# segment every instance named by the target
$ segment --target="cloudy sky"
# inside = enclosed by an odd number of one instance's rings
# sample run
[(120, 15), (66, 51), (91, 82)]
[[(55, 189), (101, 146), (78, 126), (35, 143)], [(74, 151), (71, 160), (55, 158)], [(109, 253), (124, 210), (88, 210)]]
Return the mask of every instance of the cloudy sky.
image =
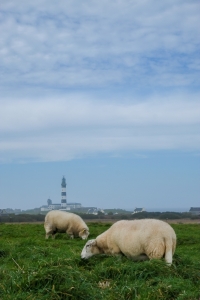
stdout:
[(68, 198), (68, 202), (80, 202), (85, 206), (95, 206), (103, 208), (127, 208), (144, 207), (149, 210), (155, 208), (188, 210), (192, 206), (200, 206), (200, 52), (199, 1), (174, 0), (162, 1), (155, 0), (79, 1), (64, 1), (50, 2), (46, 0), (25, 1), (1, 0), (0, 13), (0, 209), (8, 207), (26, 209), (40, 206), (46, 203), (48, 196), (56, 203), (60, 202), (60, 187), (62, 176), (66, 176)]

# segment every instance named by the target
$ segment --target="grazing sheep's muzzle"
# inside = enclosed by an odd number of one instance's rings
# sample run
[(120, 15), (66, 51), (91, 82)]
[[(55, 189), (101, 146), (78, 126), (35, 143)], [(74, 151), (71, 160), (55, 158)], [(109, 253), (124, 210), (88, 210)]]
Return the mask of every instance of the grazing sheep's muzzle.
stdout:
[(80, 237), (84, 240), (88, 238), (89, 234), (89, 231), (87, 229), (83, 229), (83, 230), (79, 232), (79, 237)]
[(82, 259), (86, 259), (86, 255), (85, 250), (84, 248), (81, 253), (81, 257)]

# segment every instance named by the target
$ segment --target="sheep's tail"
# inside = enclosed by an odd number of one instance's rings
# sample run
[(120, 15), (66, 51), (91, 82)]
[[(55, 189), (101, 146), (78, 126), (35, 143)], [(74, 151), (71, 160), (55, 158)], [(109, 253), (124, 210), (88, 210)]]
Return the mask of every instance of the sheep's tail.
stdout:
[(176, 246), (176, 239), (172, 238), (167, 238), (165, 242), (165, 246), (166, 244), (165, 249), (165, 260), (168, 265), (171, 265), (172, 263), (173, 254), (174, 254)]

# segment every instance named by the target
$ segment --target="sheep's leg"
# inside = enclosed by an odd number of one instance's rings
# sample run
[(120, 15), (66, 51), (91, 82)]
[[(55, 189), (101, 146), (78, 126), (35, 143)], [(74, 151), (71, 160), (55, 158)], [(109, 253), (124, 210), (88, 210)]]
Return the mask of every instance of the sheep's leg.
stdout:
[(154, 247), (152, 243), (150, 247), (149, 248), (147, 254), (150, 259), (160, 259), (164, 257), (167, 264), (170, 265), (172, 264), (172, 258), (173, 254), (172, 249), (172, 244), (171, 240), (165, 240), (165, 244), (163, 241), (157, 241), (157, 243), (155, 242), (156, 247), (155, 245)]
[(51, 234), (47, 233), (46, 232), (45, 239), (48, 239)]
[(165, 250), (165, 245), (163, 241), (154, 240), (156, 241), (152, 241), (149, 245), (145, 252), (149, 259), (160, 259), (164, 256)]
[(165, 260), (167, 264), (171, 265), (172, 263), (172, 251), (167, 251), (165, 254)]
[(46, 229), (46, 233), (45, 238), (48, 239), (50, 235), (51, 237), (52, 234), (52, 230), (50, 230)]
[(55, 238), (56, 233), (52, 233), (52, 239), (56, 239)]
[(166, 245), (165, 256), (165, 260), (168, 265), (171, 265), (172, 264), (173, 252), (173, 245), (171, 241), (166, 241)]
[(45, 238), (48, 239), (51, 234), (52, 236), (53, 230), (51, 224), (50, 224), (47, 222), (45, 222), (44, 226), (46, 233)]
[(74, 234), (73, 234), (72, 230), (68, 229), (66, 232), (70, 237), (72, 240), (74, 238)]
[(50, 235), (51, 237), (52, 235), (52, 239), (55, 239), (55, 235), (57, 231), (55, 229), (54, 231), (51, 229), (47, 230), (49, 229), (46, 229), (46, 239), (48, 239)]

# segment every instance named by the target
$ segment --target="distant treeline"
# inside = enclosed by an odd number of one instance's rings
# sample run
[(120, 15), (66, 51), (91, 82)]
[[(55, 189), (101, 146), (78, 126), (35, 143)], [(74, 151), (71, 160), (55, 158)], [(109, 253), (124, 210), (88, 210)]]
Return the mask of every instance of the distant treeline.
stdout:
[[(168, 220), (177, 219), (200, 219), (200, 216), (195, 216), (190, 213), (166, 212), (144, 212), (133, 214), (114, 214), (110, 213), (107, 215), (102, 214), (104, 213), (99, 212), (98, 215), (88, 214), (84, 214), (76, 213), (79, 215), (84, 219), (86, 220), (91, 219), (97, 219), (95, 220), (102, 219), (114, 219), (116, 220), (125, 219), (129, 220), (134, 219), (152, 218), (164, 220), (170, 219)], [(0, 215), (0, 223), (5, 223), (26, 222), (44, 222), (45, 215), (43, 214), (19, 214), (17, 215), (13, 214), (9, 214), (7, 215)]]
[(45, 215), (37, 214), (38, 215), (32, 214), (16, 214), (18, 215), (12, 214), (8, 214), (4, 215), (0, 215), (0, 223), (4, 223), (21, 222), (43, 222), (44, 220)]
[(82, 214), (78, 214), (84, 219), (115, 219), (119, 220), (122, 219), (126, 219), (128, 220), (137, 219), (152, 218), (164, 220), (171, 219), (200, 219), (200, 216), (195, 216), (188, 212), (183, 213), (173, 212), (140, 212), (142, 213), (128, 214), (114, 214), (108, 213), (108, 215), (105, 215), (101, 213), (98, 213), (98, 215)]

